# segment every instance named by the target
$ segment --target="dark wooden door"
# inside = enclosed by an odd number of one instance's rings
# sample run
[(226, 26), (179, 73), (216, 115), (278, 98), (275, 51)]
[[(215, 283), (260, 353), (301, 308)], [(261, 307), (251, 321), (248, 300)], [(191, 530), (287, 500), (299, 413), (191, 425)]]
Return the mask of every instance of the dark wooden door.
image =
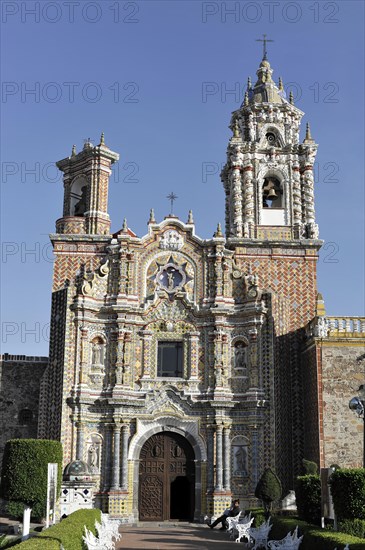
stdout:
[(194, 486), (195, 477), (194, 452), (189, 442), (180, 435), (169, 432), (162, 432), (151, 437), (143, 446), (140, 455), (139, 480), (139, 514), (140, 520), (149, 521), (160, 521), (172, 519), (192, 519), (194, 510)]

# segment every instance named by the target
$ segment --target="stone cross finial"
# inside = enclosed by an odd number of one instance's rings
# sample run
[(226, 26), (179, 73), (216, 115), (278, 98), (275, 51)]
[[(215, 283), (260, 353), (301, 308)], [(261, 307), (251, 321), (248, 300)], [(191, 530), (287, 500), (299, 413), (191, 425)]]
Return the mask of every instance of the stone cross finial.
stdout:
[(173, 193), (175, 192), (171, 192), (166, 198), (170, 201), (171, 206), (171, 210), (170, 215), (173, 215), (173, 207), (174, 201), (179, 197)]
[(268, 35), (264, 34), (263, 35), (263, 39), (256, 39), (256, 41), (264, 42), (263, 43), (263, 60), (266, 60), (267, 58), (267, 46), (266, 48), (267, 42), (274, 42), (274, 40), (265, 38)]

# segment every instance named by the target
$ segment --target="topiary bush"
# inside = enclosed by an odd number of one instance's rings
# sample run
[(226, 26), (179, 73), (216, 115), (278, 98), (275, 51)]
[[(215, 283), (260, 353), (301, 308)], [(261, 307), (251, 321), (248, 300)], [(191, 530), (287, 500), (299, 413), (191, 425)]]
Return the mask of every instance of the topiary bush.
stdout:
[(365, 539), (365, 520), (359, 519), (345, 519), (338, 522), (338, 530), (345, 533)]
[(43, 518), (46, 513), (48, 463), (58, 463), (58, 485), (57, 492), (60, 493), (62, 473), (62, 445), (59, 441), (30, 439), (16, 439), (7, 441), (4, 451), (1, 475), (0, 496), (8, 501), (7, 509), (10, 514), (21, 517), (23, 513), (24, 506), (32, 507), (32, 517), (38, 519)]
[(277, 500), (281, 498), (282, 492), (282, 486), (280, 480), (276, 474), (271, 468), (267, 468), (262, 475), (256, 487), (255, 492), (255, 496), (262, 501), (265, 509), (266, 515), (269, 514), (272, 509), (272, 503)]
[(298, 476), (296, 480), (295, 488), (297, 511), (300, 518), (310, 523), (318, 524), (319, 526), (321, 519), (321, 483), (319, 475), (306, 475), (304, 476)]
[(318, 473), (318, 466), (315, 462), (304, 459), (302, 461), (304, 471), (304, 475), (317, 475)]
[(335, 512), (339, 520), (348, 519), (365, 519), (365, 468), (356, 468), (352, 469), (341, 469), (337, 470), (331, 475), (330, 482), (331, 492), (333, 500)]
[(59, 550), (61, 543), (66, 550), (84, 550), (85, 546), (81, 537), (85, 534), (84, 525), (96, 536), (95, 521), (101, 522), (101, 511), (98, 509), (82, 509), (73, 513), (59, 523), (45, 530), (38, 536), (30, 539), (18, 545), (19, 550)]

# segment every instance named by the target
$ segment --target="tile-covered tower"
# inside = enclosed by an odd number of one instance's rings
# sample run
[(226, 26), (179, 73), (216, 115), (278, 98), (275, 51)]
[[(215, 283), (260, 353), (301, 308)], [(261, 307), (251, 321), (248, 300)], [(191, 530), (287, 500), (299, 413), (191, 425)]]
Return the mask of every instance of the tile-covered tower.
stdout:
[[(302, 437), (304, 417), (302, 395), (303, 391), (300, 352), (303, 328), (315, 315), (317, 289), (316, 264), (320, 246), (314, 208), (314, 184), (313, 167), (317, 148), (307, 123), (304, 141), (300, 144), (299, 133), (303, 113), (294, 104), (292, 96), (286, 97), (281, 78), (277, 85), (272, 78), (273, 71), (265, 55), (257, 71), (257, 80), (253, 87), (249, 78), (243, 104), (232, 114), (231, 127), (233, 134), (228, 146), (227, 161), (221, 175), (225, 191), (227, 248), (233, 251), (235, 264), (241, 271), (257, 278), (258, 284), (268, 296), (268, 321), (272, 329), (260, 338), (262, 385), (268, 415), (265, 459), (266, 465), (274, 465), (287, 488), (292, 485), (293, 475), (299, 471), (301, 459), (305, 454)], [(276, 457), (271, 456), (274, 448)]]

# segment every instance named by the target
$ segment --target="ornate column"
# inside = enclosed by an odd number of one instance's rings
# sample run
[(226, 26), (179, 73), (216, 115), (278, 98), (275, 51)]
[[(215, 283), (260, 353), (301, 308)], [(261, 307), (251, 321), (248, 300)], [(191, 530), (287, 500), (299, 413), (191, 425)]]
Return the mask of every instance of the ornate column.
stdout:
[(232, 217), (233, 235), (236, 237), (242, 237), (242, 203), (241, 180), (241, 174), (239, 166), (233, 166), (232, 171), (230, 177), (231, 182), (232, 212)]
[(190, 346), (190, 377), (189, 375), (190, 380), (197, 380), (198, 378), (199, 351), (199, 338), (200, 332), (192, 332), (189, 334)]
[(129, 428), (129, 423), (126, 422), (122, 424), (122, 446), (121, 469), (121, 488), (126, 491), (128, 490), (128, 450)]
[(302, 145), (302, 167), (302, 177), (301, 184), (302, 182), (303, 208), (303, 218), (306, 228), (306, 238), (318, 238), (318, 228), (315, 222), (314, 197), (314, 183), (313, 168), (317, 147), (310, 135), (308, 124), (307, 129), (306, 137)]
[(110, 473), (111, 469), (112, 445), (112, 428), (110, 424), (105, 424), (104, 429), (104, 447), (102, 475), (103, 475), (102, 481), (103, 485), (103, 490), (108, 491), (111, 485)]
[(249, 165), (245, 166), (243, 176), (244, 202), (244, 216), (243, 233), (243, 237), (247, 238), (254, 237), (255, 216), (254, 205), (254, 191), (252, 171), (253, 171), (253, 167), (250, 163)]
[(84, 438), (83, 429), (84, 425), (85, 424), (80, 421), (75, 422), (76, 428), (76, 460), (83, 460), (83, 450)]
[(151, 331), (145, 330), (142, 332), (143, 348), (143, 374), (142, 378), (149, 378), (151, 377), (150, 368), (150, 356), (152, 337), (153, 333)]
[(300, 176), (299, 165), (298, 161), (294, 161), (292, 169), (293, 193), (293, 218), (294, 234), (294, 238), (300, 239), (301, 235), (302, 215), (301, 195)]
[(230, 433), (231, 427), (229, 424), (225, 424), (223, 430), (223, 450), (224, 456), (223, 463), (224, 461), (223, 478), (223, 487), (226, 492), (230, 492), (231, 488), (230, 486), (231, 470), (231, 448)]
[(120, 490), (120, 426), (117, 424), (113, 424), (113, 452), (112, 469), (112, 473), (111, 490)]
[(83, 384), (85, 380), (85, 373), (87, 365), (87, 347), (88, 329), (83, 327), (80, 327), (81, 336), (80, 347), (80, 354), (79, 377), (79, 381), (78, 379), (79, 384)]
[(217, 424), (216, 429), (216, 480), (215, 491), (220, 492), (223, 490), (223, 424)]
[(207, 492), (213, 492), (214, 488), (214, 433), (215, 425), (208, 425), (207, 428)]
[(123, 382), (123, 362), (124, 356), (123, 358), (124, 352), (124, 329), (118, 329), (117, 338), (117, 355), (115, 365), (115, 378), (116, 378), (115, 382), (119, 387)]
[(123, 385), (130, 386), (131, 382), (131, 368), (130, 363), (131, 353), (131, 349), (132, 335), (130, 330), (126, 330), (124, 338), (124, 354), (123, 377)]
[(249, 364), (249, 388), (259, 388), (260, 384), (259, 379), (258, 354), (257, 335), (257, 329), (255, 328), (249, 331), (250, 336), (249, 355), (250, 359)]
[(119, 257), (119, 287), (118, 294), (121, 295), (126, 295), (127, 285), (127, 249), (121, 244), (120, 252)]

